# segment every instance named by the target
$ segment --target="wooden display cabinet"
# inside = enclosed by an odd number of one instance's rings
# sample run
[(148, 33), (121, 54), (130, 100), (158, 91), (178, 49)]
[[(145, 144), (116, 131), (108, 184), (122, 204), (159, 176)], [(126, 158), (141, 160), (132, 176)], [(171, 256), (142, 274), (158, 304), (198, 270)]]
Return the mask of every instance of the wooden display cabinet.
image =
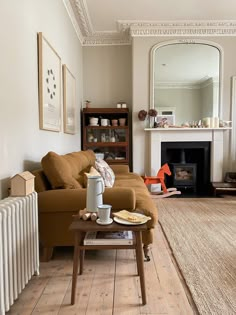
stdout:
[[(82, 149), (85, 150), (91, 149), (99, 156), (104, 157), (104, 160), (109, 164), (128, 164), (132, 170), (130, 154), (130, 125), (131, 121), (128, 108), (84, 108), (82, 111)], [(117, 125), (113, 124), (117, 121)], [(123, 125), (121, 120), (121, 119), (123, 119)]]

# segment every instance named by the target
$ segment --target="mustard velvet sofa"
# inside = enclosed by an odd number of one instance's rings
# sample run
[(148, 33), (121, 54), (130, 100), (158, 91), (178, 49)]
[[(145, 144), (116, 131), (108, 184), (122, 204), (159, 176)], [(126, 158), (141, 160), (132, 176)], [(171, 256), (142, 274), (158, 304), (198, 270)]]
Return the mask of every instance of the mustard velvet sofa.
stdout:
[[(72, 246), (74, 241), (73, 235), (69, 230), (73, 215), (78, 214), (78, 211), (86, 207), (86, 201), (85, 172), (89, 172), (90, 168), (95, 165), (95, 155), (92, 150), (84, 151), (74, 152), (63, 155), (59, 155), (54, 152), (48, 152), (41, 160), (42, 169), (36, 170), (32, 172), (35, 176), (35, 189), (38, 193), (39, 229), (39, 235), (42, 252), (41, 261), (49, 261), (52, 256), (54, 247), (59, 246)], [(111, 165), (115, 175), (115, 182), (113, 188), (106, 188), (103, 197), (103, 202), (112, 205), (112, 211), (116, 211), (124, 209), (131, 211), (139, 210), (152, 218), (148, 223), (148, 230), (143, 233), (142, 238), (144, 246), (144, 254), (148, 258), (149, 245), (153, 242), (153, 230), (157, 222), (157, 209), (155, 204), (151, 198), (148, 190), (144, 183), (142, 178), (137, 174), (130, 172), (128, 165)]]

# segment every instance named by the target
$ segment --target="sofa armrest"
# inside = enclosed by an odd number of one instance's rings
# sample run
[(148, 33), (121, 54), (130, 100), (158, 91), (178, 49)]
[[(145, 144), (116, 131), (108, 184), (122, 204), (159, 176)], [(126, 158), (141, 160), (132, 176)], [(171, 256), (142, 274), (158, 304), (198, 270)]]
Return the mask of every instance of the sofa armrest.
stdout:
[(86, 189), (59, 189), (57, 190), (50, 190), (38, 193), (38, 205), (39, 211), (40, 213), (45, 212), (61, 212), (74, 211), (75, 213), (82, 209), (86, 208)]
[(129, 166), (127, 165), (108, 165), (111, 167), (115, 174), (126, 174), (130, 172)]
[(112, 205), (112, 210), (120, 210), (125, 209), (131, 211), (131, 210), (135, 210), (136, 201), (136, 197), (135, 192), (132, 188), (126, 187), (116, 187), (112, 188), (106, 188), (103, 197), (104, 204), (105, 203)]
[[(59, 189), (57, 190), (50, 190), (38, 193), (38, 207), (40, 213), (44, 212), (64, 212), (71, 211), (75, 213), (82, 209), (86, 208), (86, 199), (87, 189)], [(134, 210), (135, 208), (136, 199), (134, 190), (131, 188), (126, 188), (118, 187), (116, 188), (106, 188), (103, 197), (103, 202), (112, 205), (112, 209), (117, 210), (125, 209), (130, 210)]]

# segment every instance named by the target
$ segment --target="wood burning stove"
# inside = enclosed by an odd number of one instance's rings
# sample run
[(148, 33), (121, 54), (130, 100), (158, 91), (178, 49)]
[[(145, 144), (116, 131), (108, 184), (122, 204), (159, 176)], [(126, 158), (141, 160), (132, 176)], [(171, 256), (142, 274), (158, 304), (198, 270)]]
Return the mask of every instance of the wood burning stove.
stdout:
[(185, 150), (181, 148), (180, 163), (171, 163), (171, 166), (173, 178), (173, 186), (175, 187), (189, 189), (187, 188), (192, 188), (195, 193), (196, 191), (197, 167), (196, 163), (186, 163)]
[(162, 142), (161, 147), (161, 164), (168, 163), (172, 173), (172, 175), (166, 177), (166, 185), (169, 189), (169, 187), (175, 187), (182, 191), (182, 195), (180, 196), (188, 195), (203, 196), (210, 194), (210, 142)]
[(173, 182), (173, 186), (176, 187), (188, 189), (188, 188), (192, 188), (195, 193), (196, 191), (196, 180), (197, 168), (197, 164), (195, 163), (183, 163), (185, 164), (179, 163), (172, 163), (171, 166), (172, 166)]

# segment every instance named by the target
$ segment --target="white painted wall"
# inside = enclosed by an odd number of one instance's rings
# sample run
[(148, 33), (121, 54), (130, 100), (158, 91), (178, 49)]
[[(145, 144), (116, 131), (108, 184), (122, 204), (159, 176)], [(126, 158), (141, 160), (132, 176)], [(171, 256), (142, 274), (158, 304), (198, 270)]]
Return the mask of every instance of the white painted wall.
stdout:
[(91, 101), (91, 107), (116, 107), (116, 104), (120, 101), (125, 101), (131, 110), (132, 100), (132, 47), (124, 45), (122, 46), (110, 46), (84, 47), (83, 52), (84, 80), (84, 99), (87, 99)]
[(0, 70), (0, 153), (1, 160), (0, 173), (0, 199), (6, 196), (10, 177), (24, 170), (30, 170), (38, 167), (42, 156), (51, 150), (61, 153), (80, 150), (80, 121), (78, 112), (78, 133), (74, 135), (39, 130), (38, 113), (38, 85), (37, 32), (42, 32), (60, 56), (63, 64), (64, 62), (76, 78), (77, 106), (81, 108), (82, 90), (82, 49), (62, 1), (56, 0), (0, 0), (0, 39), (1, 47)]

